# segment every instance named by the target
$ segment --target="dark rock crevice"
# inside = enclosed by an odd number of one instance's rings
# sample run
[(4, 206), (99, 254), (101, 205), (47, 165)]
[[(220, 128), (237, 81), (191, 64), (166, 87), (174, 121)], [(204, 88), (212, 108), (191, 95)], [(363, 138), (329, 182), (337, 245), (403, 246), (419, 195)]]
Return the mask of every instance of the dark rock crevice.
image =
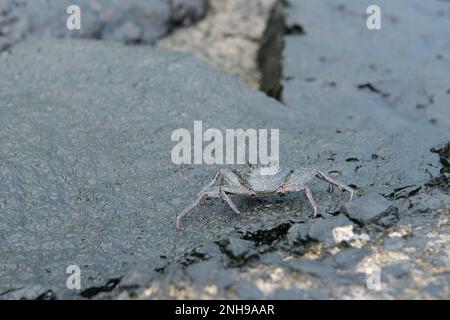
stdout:
[(194, 25), (205, 17), (207, 13), (209, 6), (208, 4), (209, 0), (192, 0), (188, 1), (184, 0), (168, 0), (169, 5), (171, 9), (170, 27), (169, 32), (171, 32), (175, 29), (181, 27), (185, 27)]
[(378, 94), (385, 98), (389, 98), (390, 96), (390, 94), (382, 91), (374, 86), (372, 83), (366, 83), (358, 85), (358, 89), (361, 90), (368, 90), (370, 91)]
[(242, 239), (254, 242), (257, 245), (264, 245), (262, 244), (270, 245), (274, 242), (286, 236), (291, 225), (290, 223), (282, 223), (275, 227), (270, 229), (261, 229), (254, 232), (248, 232), (243, 235)]
[(442, 167), (440, 171), (441, 175), (430, 180), (425, 186), (432, 187), (436, 187), (448, 194), (450, 193), (450, 140), (449, 142), (433, 147), (430, 151), (439, 155), (440, 161)]
[(114, 290), (117, 286), (119, 283), (121, 279), (119, 278), (117, 279), (112, 279), (107, 282), (104, 286), (87, 288), (88, 289), (83, 290), (80, 294), (81, 297), (90, 299), (101, 293), (106, 292), (110, 292)]
[(282, 93), (283, 89), (282, 82), (283, 75), (282, 60), (282, 56), (284, 47), (285, 19), (283, 10), (285, 5), (283, 1), (278, 1), (271, 10), (270, 16), (258, 53), (258, 65), (261, 74), (260, 85), (260, 90), (264, 92), (268, 95), (282, 102)]
[(292, 26), (285, 26), (285, 29), (284, 34), (287, 35), (304, 35), (306, 34), (304, 29), (302, 25), (293, 23), (295, 24), (291, 25)]
[(443, 167), (441, 171), (443, 173), (450, 173), (450, 141), (445, 144), (433, 147), (431, 150), (431, 152), (438, 154), (440, 158), (440, 161)]

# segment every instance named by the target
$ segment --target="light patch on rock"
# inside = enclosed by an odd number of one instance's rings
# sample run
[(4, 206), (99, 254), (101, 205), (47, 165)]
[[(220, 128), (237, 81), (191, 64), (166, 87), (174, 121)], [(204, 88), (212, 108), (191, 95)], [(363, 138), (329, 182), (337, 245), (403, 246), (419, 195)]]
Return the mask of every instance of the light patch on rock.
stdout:
[(334, 228), (332, 232), (333, 233), (333, 237), (336, 244), (343, 242), (348, 242), (356, 240), (365, 241), (370, 241), (370, 237), (369, 235), (364, 233), (360, 235), (355, 234), (353, 231), (353, 227), (352, 225), (348, 225), (346, 226), (342, 226)]
[(210, 0), (209, 4), (210, 8), (206, 17), (194, 26), (177, 30), (171, 35), (159, 41), (159, 46), (185, 52), (189, 52), (216, 67), (236, 75), (244, 82), (254, 87), (259, 87), (261, 75), (258, 69), (258, 51), (267, 26), (271, 10), (279, 0), (256, 0), (252, 1), (230, 0)]
[(410, 257), (402, 252), (388, 251), (386, 252), (381, 252), (375, 253), (366, 257), (360, 261), (356, 267), (356, 271), (363, 273), (367, 275), (371, 274), (376, 266), (377, 267), (382, 268), (387, 265), (398, 262), (405, 261), (411, 261)]
[(410, 226), (406, 226), (401, 228), (396, 231), (393, 232), (388, 235), (391, 238), (400, 238), (405, 237), (411, 234), (412, 230), (412, 227)]
[[(277, 267), (269, 272), (268, 273), (269, 277), (265, 279), (261, 278), (260, 278), (255, 281), (255, 285), (259, 288), (258, 289), (264, 293), (269, 295), (273, 293), (277, 289), (280, 287), (283, 287), (284, 279), (286, 278), (286, 274), (282, 268)], [(261, 272), (259, 271), (261, 270), (258, 269), (254, 270), (250, 270), (250, 274), (257, 272)]]
[(389, 238), (401, 238), (403, 236), (402, 233), (398, 232), (393, 232), (387, 236), (391, 237)]

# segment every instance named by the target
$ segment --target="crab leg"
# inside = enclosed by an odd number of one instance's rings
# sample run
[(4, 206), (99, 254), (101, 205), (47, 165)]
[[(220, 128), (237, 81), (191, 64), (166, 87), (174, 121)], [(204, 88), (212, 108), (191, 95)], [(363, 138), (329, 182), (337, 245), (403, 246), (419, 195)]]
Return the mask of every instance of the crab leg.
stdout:
[(234, 212), (238, 214), (242, 217), (245, 215), (243, 214), (242, 214), (236, 206), (228, 195), (222, 190), (220, 190), (220, 193), (222, 197), (228, 204)]
[(199, 204), (201, 200), (206, 194), (206, 192), (201, 192), (199, 195), (199, 196), (192, 204), (187, 207), (177, 216), (176, 221), (176, 227), (177, 231), (179, 231), (181, 227), (181, 219), (185, 216), (194, 208)]
[(198, 194), (199, 195), (201, 194), (206, 190), (212, 187), (217, 181), (219, 177), (223, 175), (220, 169), (215, 175), (211, 182), (204, 186)]
[(311, 190), (306, 186), (304, 186), (304, 189), (307, 197), (309, 201), (311, 206), (313, 209), (313, 216), (316, 217), (317, 213), (317, 206), (314, 199), (313, 198)]
[(312, 194), (311, 190), (305, 185), (297, 184), (295, 185), (291, 185), (285, 188), (284, 191), (289, 192), (296, 192), (304, 190), (307, 198), (313, 210), (313, 216), (316, 217), (317, 213), (317, 206), (313, 197)]
[(328, 189), (326, 190), (330, 193), (333, 193), (334, 191), (334, 187), (330, 182), (328, 185)]
[(336, 181), (322, 172), (318, 170), (316, 175), (318, 178), (338, 187), (342, 195), (342, 188), (350, 193), (350, 200), (352, 200), (353, 196), (354, 190), (348, 186), (342, 183)]

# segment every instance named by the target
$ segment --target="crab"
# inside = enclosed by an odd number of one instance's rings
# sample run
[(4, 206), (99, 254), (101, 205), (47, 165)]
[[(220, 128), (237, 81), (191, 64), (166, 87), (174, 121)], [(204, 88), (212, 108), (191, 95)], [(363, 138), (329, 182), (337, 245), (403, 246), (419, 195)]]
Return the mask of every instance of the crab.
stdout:
[(183, 210), (176, 218), (176, 229), (181, 230), (181, 220), (193, 209), (198, 205), (205, 196), (210, 197), (221, 198), (226, 201), (233, 211), (242, 217), (246, 216), (238, 209), (230, 197), (230, 195), (237, 195), (255, 197), (262, 197), (293, 192), (304, 191), (313, 211), (313, 217), (317, 217), (317, 206), (313, 198), (311, 190), (305, 185), (315, 178), (319, 178), (329, 184), (329, 191), (333, 191), (335, 187), (340, 191), (341, 197), (344, 190), (350, 193), (350, 202), (353, 198), (354, 190), (347, 185), (336, 181), (324, 173), (314, 168), (303, 168), (293, 170), (281, 167), (271, 165), (267, 167), (249, 167), (243, 170), (236, 170), (224, 169), (217, 172), (211, 182), (204, 186), (198, 194), (198, 198), (190, 205)]

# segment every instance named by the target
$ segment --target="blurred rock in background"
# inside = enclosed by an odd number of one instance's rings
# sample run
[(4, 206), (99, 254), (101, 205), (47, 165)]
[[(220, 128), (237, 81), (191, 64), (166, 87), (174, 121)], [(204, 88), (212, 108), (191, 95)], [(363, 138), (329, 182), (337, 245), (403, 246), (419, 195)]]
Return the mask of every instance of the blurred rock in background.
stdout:
[(210, 6), (207, 17), (193, 27), (177, 30), (173, 33), (159, 42), (160, 46), (186, 52), (190, 52), (220, 69), (236, 75), (244, 82), (256, 88), (260, 88), (269, 95), (280, 99), (281, 91), (280, 85), (281, 75), (281, 67), (280, 62), (283, 45), (284, 22), (281, 1), (277, 0), (259, 0), (251, 1), (231, 0), (227, 1), (217, 0), (210, 0)]
[[(230, 0), (226, 1), (216, 0), (113, 0), (0, 0), (0, 52), (30, 35), (63, 38), (68, 37), (118, 41), (128, 44), (154, 44), (159, 42), (160, 46), (194, 54), (218, 68), (236, 75), (244, 82), (267, 93), (277, 99), (281, 99), (281, 55), (283, 47), (283, 36), (284, 23), (281, 0), (256, 0), (252, 1)], [(82, 25), (81, 30), (69, 30), (65, 27), (67, 18), (66, 9), (71, 3), (81, 7)]]
[[(31, 34), (36, 35), (63, 38), (67, 37), (100, 39), (121, 41), (125, 43), (134, 43), (153, 44), (160, 38), (166, 35), (176, 28), (182, 26), (188, 26), (198, 21), (205, 15), (207, 7), (207, 0), (68, 0), (0, 0), (0, 51)], [(66, 8), (70, 5), (77, 5), (81, 8), (82, 26), (81, 30), (70, 30), (66, 28)]]

